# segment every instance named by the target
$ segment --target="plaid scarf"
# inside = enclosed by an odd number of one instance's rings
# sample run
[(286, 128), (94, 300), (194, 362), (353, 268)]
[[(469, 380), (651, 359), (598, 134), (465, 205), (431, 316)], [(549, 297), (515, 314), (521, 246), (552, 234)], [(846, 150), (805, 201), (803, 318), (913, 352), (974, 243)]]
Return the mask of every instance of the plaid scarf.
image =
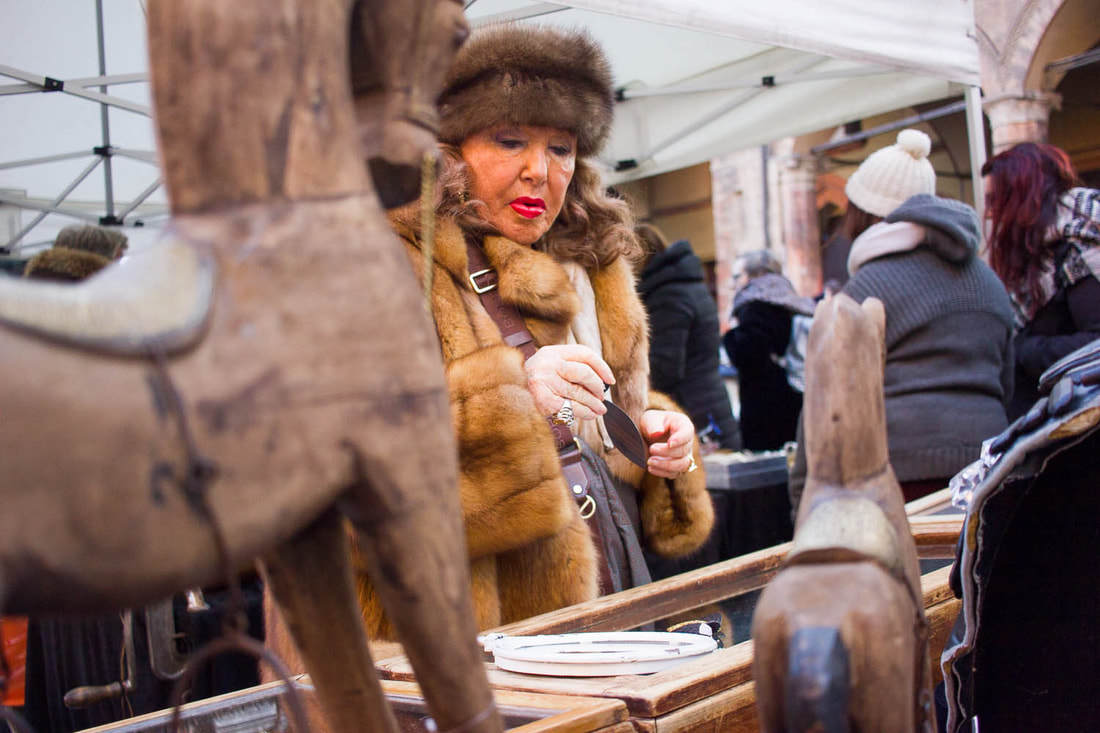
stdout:
[(1040, 279), (1041, 295), (1039, 302), (1032, 304), (1024, 294), (1014, 294), (1013, 301), (1017, 311), (1017, 327), (1031, 320), (1037, 311), (1048, 303), (1060, 289), (1064, 289), (1089, 276), (1100, 279), (1100, 190), (1079, 187), (1070, 189), (1059, 198), (1056, 219), (1046, 238), (1046, 242), (1051, 245), (1063, 241), (1070, 245), (1063, 256), (1053, 262), (1047, 263)]

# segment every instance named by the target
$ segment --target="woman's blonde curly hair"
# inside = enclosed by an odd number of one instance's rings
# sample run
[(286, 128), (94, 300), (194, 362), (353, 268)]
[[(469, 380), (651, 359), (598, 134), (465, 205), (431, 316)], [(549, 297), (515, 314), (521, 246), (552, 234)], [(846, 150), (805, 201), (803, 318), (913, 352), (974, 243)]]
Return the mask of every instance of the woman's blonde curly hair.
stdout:
[[(607, 192), (603, 186), (599, 172), (582, 158), (577, 158), (573, 177), (569, 185), (561, 211), (549, 230), (534, 246), (561, 261), (576, 261), (586, 266), (603, 267), (624, 256), (632, 263), (642, 255), (641, 247), (634, 232), (633, 215), (626, 201)], [(499, 235), (498, 231), (478, 214), (477, 207), (481, 202), (467, 198), (470, 184), (468, 167), (455, 145), (440, 144), (441, 158), (439, 182), (437, 189), (436, 211), (442, 218), (454, 218), (465, 232), (478, 236)]]

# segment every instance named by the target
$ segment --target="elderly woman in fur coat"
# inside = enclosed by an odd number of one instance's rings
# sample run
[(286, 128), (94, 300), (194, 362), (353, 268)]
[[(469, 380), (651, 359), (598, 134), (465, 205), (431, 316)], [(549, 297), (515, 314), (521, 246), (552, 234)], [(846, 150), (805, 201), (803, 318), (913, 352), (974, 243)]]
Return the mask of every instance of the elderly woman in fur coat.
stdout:
[[(638, 249), (626, 203), (607, 196), (588, 158), (596, 154), (610, 132), (613, 101), (610, 68), (600, 48), (584, 33), (511, 25), (476, 32), (459, 53), (440, 99), (442, 163), (428, 274), (417, 205), (395, 212), (393, 220), (417, 274), (431, 278), (431, 307), (446, 368), (461, 468), (460, 486), (477, 619), (482, 629), (547, 612), (649, 580), (640, 556), (615, 538), (598, 543), (571, 495), (548, 418), (570, 423), (587, 456), (602, 457), (618, 490), (609, 497), (618, 532), (636, 532), (653, 551), (670, 557), (690, 553), (706, 540), (714, 519), (702, 471), (694, 471), (698, 457), (691, 420), (667, 397), (649, 390), (647, 321), (634, 285), (631, 262)], [(497, 277), (499, 299), (517, 310), (535, 342), (529, 359), (507, 339), (474, 288), (468, 247), (477, 248)], [(603, 420), (605, 398), (615, 402), (639, 426), (647, 447), (644, 469), (633, 464), (611, 445)], [(359, 574), (362, 609), (372, 639), (393, 635), (364, 571)]]

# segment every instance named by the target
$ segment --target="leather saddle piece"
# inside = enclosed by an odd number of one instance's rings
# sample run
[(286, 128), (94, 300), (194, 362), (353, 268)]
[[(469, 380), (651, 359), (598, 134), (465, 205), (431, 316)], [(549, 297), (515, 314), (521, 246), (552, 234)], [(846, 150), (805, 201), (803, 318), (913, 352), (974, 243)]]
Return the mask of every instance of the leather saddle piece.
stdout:
[(184, 350), (199, 341), (212, 312), (216, 279), (214, 258), (190, 243), (177, 238), (170, 238), (145, 251), (134, 254), (82, 282), (65, 284), (8, 278), (0, 279), (0, 323), (64, 344), (120, 356), (143, 356), (153, 350), (170, 353)]
[(970, 731), (975, 715), (984, 730), (1095, 730), (1100, 726), (1100, 682), (1094, 673), (1096, 609), (1100, 603), (1100, 591), (1093, 578), (1100, 539), (1100, 498), (1095, 481), (1100, 465), (1100, 344), (1092, 343), (1078, 349), (1050, 367), (1041, 378), (1040, 391), (1045, 392), (1025, 415), (987, 443), (982, 458), (955, 476), (950, 484), (957, 501), (966, 505), (966, 519), (952, 571), (952, 585), (963, 606), (941, 656), (947, 709), (946, 732)]
[(1089, 377), (1095, 378), (1094, 374), (1100, 367), (1100, 338), (1072, 352), (1056, 362), (1040, 375), (1039, 384), (1040, 394), (1049, 394), (1053, 388), (1066, 374), (1074, 373), (1076, 383), (1084, 383), (1090, 381)]
[(858, 560), (863, 559), (874, 560), (896, 577), (904, 579), (905, 572), (898, 534), (879, 504), (864, 496), (839, 493), (817, 503), (803, 520), (786, 559), (786, 564)]

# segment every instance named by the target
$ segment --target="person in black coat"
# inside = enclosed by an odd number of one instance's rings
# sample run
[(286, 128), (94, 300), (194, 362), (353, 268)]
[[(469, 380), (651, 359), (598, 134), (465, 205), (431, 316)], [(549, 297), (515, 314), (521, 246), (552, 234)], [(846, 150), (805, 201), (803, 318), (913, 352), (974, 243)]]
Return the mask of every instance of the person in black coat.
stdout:
[(786, 369), (780, 363), (791, 337), (792, 318), (796, 314), (812, 316), (814, 307), (812, 299), (797, 295), (791, 283), (781, 274), (778, 262), (765, 250), (744, 253), (734, 263), (734, 286), (736, 291), (731, 322), (737, 323), (724, 335), (723, 342), (732, 364), (737, 369), (741, 407), (741, 425), (744, 448), (755, 451), (777, 450), (795, 439), (803, 394), (789, 385)]
[(706, 285), (702, 264), (685, 239), (669, 244), (662, 233), (652, 225), (642, 224), (635, 229), (648, 257), (642, 268), (638, 288), (649, 316), (650, 330), (650, 375), (653, 388), (669, 395), (690, 415), (698, 434), (726, 449), (737, 450), (741, 448), (740, 432), (732, 411), (727, 392), (719, 374), (719, 322), (716, 304)]
[(1067, 153), (1050, 144), (1022, 143), (992, 158), (981, 169), (986, 181), (986, 215), (992, 224), (988, 242), (991, 265), (1014, 299), (1018, 328), (1014, 340), (1015, 362), (1015, 386), (1008, 416), (1010, 420), (1022, 415), (1038, 400), (1038, 377), (1057, 360), (1100, 337), (1100, 190), (1081, 187)]

